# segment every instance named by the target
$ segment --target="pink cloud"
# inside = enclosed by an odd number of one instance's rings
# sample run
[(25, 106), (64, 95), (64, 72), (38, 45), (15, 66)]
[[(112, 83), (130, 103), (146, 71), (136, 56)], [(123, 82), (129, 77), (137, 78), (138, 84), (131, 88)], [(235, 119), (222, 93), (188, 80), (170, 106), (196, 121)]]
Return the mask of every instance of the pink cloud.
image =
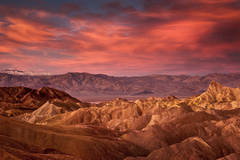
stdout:
[[(240, 68), (240, 64), (235, 63), (234, 59), (238, 59), (238, 56), (234, 57), (233, 54), (239, 55), (240, 51), (239, 47), (240, 38), (235, 37), (228, 31), (231, 27), (220, 28), (222, 23), (230, 24), (240, 16), (240, 11), (226, 4), (236, 2), (233, 0), (227, 0), (213, 1), (199, 0), (197, 1), (191, 1), (190, 5), (178, 2), (172, 8), (168, 9), (160, 8), (165, 4), (147, 5), (145, 10), (139, 11), (132, 8), (122, 8), (116, 4), (111, 4), (117, 7), (119, 12), (126, 14), (124, 18), (117, 15), (107, 15), (103, 18), (98, 16), (89, 18), (75, 17), (39, 10), (22, 10), (21, 14), (17, 16), (6, 13), (3, 22), (0, 22), (0, 31), (1, 37), (0, 48), (0, 52), (9, 54), (0, 55), (2, 63), (7, 63), (17, 66), (21, 66), (27, 70), (42, 70), (46, 72), (61, 73), (70, 71), (79, 72), (104, 73), (118, 75), (137, 75), (158, 73), (179, 74), (192, 74), (212, 72), (235, 72)], [(234, 38), (232, 42), (220, 42), (216, 40), (215, 45), (208, 41), (214, 40), (218, 29), (220, 35), (225, 35), (228, 39)], [(45, 20), (50, 17), (58, 17), (60, 20), (67, 21), (66, 27), (60, 27), (47, 20)], [(39, 19), (28, 19), (27, 17), (31, 12)], [(199, 8), (194, 5), (196, 3), (207, 6), (209, 6), (205, 9)], [(64, 10), (74, 7), (68, 4)], [(178, 5), (186, 6), (186, 9), (177, 7)], [(104, 9), (110, 9), (108, 4)], [(239, 28), (232, 28), (238, 30), (240, 34)]]

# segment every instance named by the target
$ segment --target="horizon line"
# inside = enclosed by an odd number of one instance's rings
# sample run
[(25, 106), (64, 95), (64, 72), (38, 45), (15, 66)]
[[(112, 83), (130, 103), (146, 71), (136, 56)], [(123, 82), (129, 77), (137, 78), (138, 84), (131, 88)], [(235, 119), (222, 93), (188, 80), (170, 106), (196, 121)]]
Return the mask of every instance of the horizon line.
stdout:
[[(157, 76), (188, 76), (193, 77), (197, 76), (201, 77), (216, 74), (221, 74), (219, 75), (230, 74), (240, 74), (240, 72), (211, 72), (204, 74), (168, 74), (162, 73), (164, 74), (159, 73), (143, 75), (112, 75), (103, 73), (99, 73), (81, 72), (71, 72), (59, 73), (55, 73), (43, 72), (38, 74), (34, 72), (29, 72), (21, 70), (17, 70), (22, 73), (20, 74), (15, 73), (10, 73), (4, 72), (4, 70), (1, 70), (0, 73), (3, 74), (13, 75), (20, 76), (57, 76), (69, 74), (81, 74), (98, 75), (102, 75), (112, 77), (140, 77)], [(6, 71), (7, 69), (5, 70)]]

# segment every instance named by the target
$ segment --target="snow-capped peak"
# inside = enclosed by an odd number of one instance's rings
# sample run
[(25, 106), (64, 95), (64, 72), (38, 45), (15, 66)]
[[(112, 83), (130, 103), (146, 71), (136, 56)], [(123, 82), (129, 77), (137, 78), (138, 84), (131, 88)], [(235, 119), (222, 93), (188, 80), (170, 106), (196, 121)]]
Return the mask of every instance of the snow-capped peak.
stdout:
[(5, 69), (0, 71), (1, 73), (5, 73), (15, 75), (50, 75), (50, 73), (40, 72), (25, 71), (17, 69)]

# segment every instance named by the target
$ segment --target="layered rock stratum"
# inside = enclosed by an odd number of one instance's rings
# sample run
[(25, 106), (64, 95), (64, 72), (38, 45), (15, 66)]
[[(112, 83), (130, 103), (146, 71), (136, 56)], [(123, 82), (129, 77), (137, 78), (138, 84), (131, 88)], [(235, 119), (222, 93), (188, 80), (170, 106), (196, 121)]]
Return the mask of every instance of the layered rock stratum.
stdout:
[[(240, 151), (240, 88), (233, 88), (227, 87), (215, 81), (211, 81), (208, 88), (201, 94), (185, 98), (178, 98), (174, 96), (170, 96), (161, 98), (157, 97), (152, 97), (135, 100), (130, 100), (119, 98), (110, 101), (97, 104), (91, 104), (82, 102), (66, 94), (61, 94), (60, 98), (53, 95), (44, 99), (44, 103), (36, 103), (32, 110), (27, 112), (22, 112), (10, 118), (6, 113), (0, 117), (0, 157), (3, 159), (59, 159), (106, 160), (182, 160), (186, 159), (197, 160), (232, 160), (239, 159)], [(13, 104), (18, 94), (14, 94), (13, 98), (5, 96), (2, 100)], [(24, 89), (20, 93), (25, 93)], [(21, 102), (24, 107), (23, 99)], [(33, 89), (34, 93), (38, 91)]]

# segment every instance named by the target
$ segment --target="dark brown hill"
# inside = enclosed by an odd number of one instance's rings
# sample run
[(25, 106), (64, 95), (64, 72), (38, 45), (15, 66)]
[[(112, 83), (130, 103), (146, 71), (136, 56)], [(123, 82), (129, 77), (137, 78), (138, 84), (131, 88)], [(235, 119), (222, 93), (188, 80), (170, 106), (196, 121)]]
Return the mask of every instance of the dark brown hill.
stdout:
[[(0, 87), (0, 114), (2, 115), (9, 116), (13, 116), (21, 114), (27, 112), (31, 112), (39, 107), (48, 101), (55, 104), (60, 104), (65, 107), (66, 110), (72, 111), (72, 108), (69, 106), (76, 106), (76, 104), (79, 104), (79, 106), (74, 108), (76, 109), (82, 106), (88, 105), (86, 102), (86, 104), (81, 102), (77, 99), (64, 92), (52, 88), (46, 87), (45, 87), (38, 89), (32, 89), (24, 87)], [(62, 104), (73, 104), (68, 106), (67, 106)]]

